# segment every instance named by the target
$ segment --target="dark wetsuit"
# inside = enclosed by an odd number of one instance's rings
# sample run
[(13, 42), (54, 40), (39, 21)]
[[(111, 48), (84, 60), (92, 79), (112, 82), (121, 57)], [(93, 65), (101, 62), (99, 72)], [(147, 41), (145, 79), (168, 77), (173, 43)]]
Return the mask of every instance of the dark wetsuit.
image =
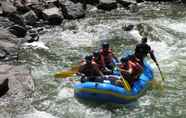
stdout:
[(147, 55), (148, 54), (150, 54), (150, 56), (155, 62), (156, 60), (152, 50), (151, 51), (151, 47), (147, 44), (145, 43), (141, 43), (137, 45), (136, 44), (135, 52), (135, 56), (139, 58), (141, 62), (140, 64), (144, 65), (143, 61), (144, 59)]
[(144, 43), (139, 43), (141, 44), (136, 45), (136, 49), (135, 50), (140, 52), (141, 53), (145, 55), (143, 56), (147, 56), (148, 53), (151, 53), (151, 48), (148, 44)]

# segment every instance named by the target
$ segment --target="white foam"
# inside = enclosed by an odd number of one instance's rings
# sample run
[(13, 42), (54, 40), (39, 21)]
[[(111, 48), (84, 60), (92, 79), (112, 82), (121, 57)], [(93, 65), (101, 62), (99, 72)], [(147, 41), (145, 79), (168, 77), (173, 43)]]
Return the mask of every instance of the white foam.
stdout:
[(16, 118), (59, 118), (57, 117), (56, 117), (48, 113), (41, 111), (35, 111), (34, 113), (30, 113), (21, 115), (17, 115)]
[(74, 94), (73, 89), (69, 88), (63, 88), (63, 90), (62, 88), (58, 94), (57, 98), (60, 99), (64, 99), (68, 98), (73, 97), (73, 92)]
[(186, 24), (184, 23), (172, 23), (174, 24), (169, 24), (168, 27), (178, 32), (185, 33), (186, 33)]
[(138, 30), (132, 30), (128, 33), (131, 34), (131, 37), (134, 37), (132, 38), (139, 42), (141, 41), (142, 37), (139, 32)]
[(36, 42), (28, 43), (24, 43), (23, 46), (27, 46), (25, 47), (29, 46), (33, 47), (37, 49), (37, 48), (48, 49), (50, 49), (46, 46), (45, 45), (42, 41), (34, 41)]

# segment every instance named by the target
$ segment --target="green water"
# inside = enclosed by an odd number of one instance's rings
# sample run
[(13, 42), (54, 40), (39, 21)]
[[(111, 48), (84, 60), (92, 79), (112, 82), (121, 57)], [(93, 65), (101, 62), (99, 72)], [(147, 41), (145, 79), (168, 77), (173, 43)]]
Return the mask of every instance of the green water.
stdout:
[[(35, 83), (36, 88), (30, 104), (27, 105), (35, 108), (39, 111), (44, 111), (50, 114), (45, 116), (47, 118), (51, 118), (52, 115), (58, 118), (186, 118), (186, 78), (186, 32), (186, 14), (185, 10), (186, 6), (167, 3), (160, 4), (156, 3), (153, 4), (147, 3), (139, 5), (140, 11), (136, 13), (131, 13), (127, 11), (119, 10), (112, 11), (112, 13), (107, 12), (107, 13), (93, 11), (84, 19), (73, 21), (65, 21), (64, 27), (76, 27), (72, 29), (65, 29), (60, 26), (48, 29), (46, 33), (41, 35), (41, 39), (49, 49), (29, 48), (20, 51), (20, 64), (27, 64), (32, 69), (32, 73)], [(55, 72), (64, 68), (70, 67), (78, 63), (79, 59), (86, 55), (91, 53), (95, 49), (99, 48), (102, 41), (107, 40), (113, 49), (115, 54), (120, 57), (124, 49), (133, 49), (138, 40), (132, 37), (122, 30), (123, 24), (134, 24), (136, 29), (138, 24), (141, 24), (141, 35), (149, 36), (149, 43), (154, 50), (161, 68), (166, 78), (163, 87), (149, 90), (146, 95), (142, 97), (135, 102), (124, 106), (117, 106), (101, 104), (81, 102), (74, 98), (73, 93), (73, 82), (70, 80), (79, 80), (75, 77), (69, 78), (62, 80), (53, 78), (51, 75)], [(154, 69), (155, 77), (158, 81), (162, 81), (157, 67), (152, 63)], [(23, 109), (23, 114), (27, 113), (29, 109)], [(118, 13), (117, 17), (112, 15), (116, 15)]]

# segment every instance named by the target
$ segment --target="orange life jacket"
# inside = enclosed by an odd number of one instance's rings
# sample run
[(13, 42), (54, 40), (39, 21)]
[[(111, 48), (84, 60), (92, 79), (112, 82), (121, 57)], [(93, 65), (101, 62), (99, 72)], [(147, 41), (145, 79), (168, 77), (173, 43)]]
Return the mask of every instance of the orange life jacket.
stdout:
[(131, 74), (135, 79), (143, 72), (143, 68), (140, 64), (140, 60), (137, 58), (135, 58), (128, 61), (129, 70), (131, 67), (132, 69), (132, 74)]

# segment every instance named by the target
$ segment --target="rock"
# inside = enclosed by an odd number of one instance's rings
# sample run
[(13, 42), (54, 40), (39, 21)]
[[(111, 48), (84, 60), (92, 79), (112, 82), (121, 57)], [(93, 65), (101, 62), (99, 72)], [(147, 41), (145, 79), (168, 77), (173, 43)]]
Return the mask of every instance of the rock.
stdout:
[(117, 0), (118, 4), (119, 3), (126, 8), (129, 8), (129, 5), (134, 4), (136, 4), (136, 0)]
[(63, 15), (65, 19), (74, 19), (81, 18), (85, 17), (85, 11), (83, 5), (84, 4), (78, 3), (74, 3), (70, 1), (66, 1), (65, 3), (61, 3)]
[(62, 17), (56, 14), (49, 16), (47, 20), (48, 20), (48, 24), (51, 25), (60, 25), (62, 23), (63, 19)]
[(98, 9), (107, 10), (109, 11), (113, 9), (117, 8), (117, 4), (116, 0), (100, 0), (100, 2), (98, 6), (97, 7)]
[(5, 14), (5, 16), (12, 13), (15, 13), (17, 9), (16, 10), (16, 6), (15, 8), (12, 3), (4, 1), (2, 1), (1, 4), (2, 9), (3, 13), (4, 16)]
[(22, 38), (26, 36), (27, 32), (27, 31), (24, 27), (17, 25), (13, 25), (15, 26), (10, 27), (8, 30), (13, 34), (19, 38)]
[(99, 4), (99, 0), (78, 0), (81, 2), (86, 4), (97, 5)]
[(16, 24), (17, 24), (24, 27), (25, 25), (24, 20), (20, 15), (16, 14), (12, 13), (14, 14), (10, 14), (8, 17), (8, 19)]
[(128, 24), (130, 25), (126, 25), (121, 28), (125, 31), (129, 31), (133, 30), (134, 26), (133, 24)]
[(48, 17), (55, 14), (57, 15), (61, 15), (61, 13), (59, 9), (60, 8), (54, 7), (52, 8), (51, 8), (43, 10), (43, 13), (45, 17)]
[(4, 14), (3, 13), (3, 11), (0, 3), (0, 15)]
[(24, 3), (26, 6), (37, 5), (40, 3), (40, 0), (26, 0), (26, 2)]
[(60, 25), (62, 23), (63, 19), (62, 14), (59, 9), (60, 8), (54, 7), (52, 8), (51, 8), (43, 10), (43, 12), (44, 16), (43, 16), (47, 21), (48, 19), (48, 23), (51, 25)]
[(1, 4), (2, 9), (3, 13), (3, 15), (8, 15), (9, 14), (16, 13), (16, 9), (17, 11), (16, 7), (14, 7), (12, 3), (4, 1), (2, 1)]
[(14, 0), (14, 5), (17, 9), (17, 11), (19, 14), (23, 14), (29, 11), (31, 9), (27, 6), (25, 6), (21, 0)]
[(39, 19), (44, 19), (43, 16), (43, 10), (44, 10), (43, 6), (39, 5), (34, 5), (30, 6), (30, 7), (34, 12), (38, 18)]
[(9, 54), (7, 55), (6, 56), (6, 57), (0, 60), (0, 64), (6, 61), (7, 63), (11, 62), (9, 63), (17, 61), (18, 54), (17, 49), (18, 51), (18, 45), (22, 39), (16, 37), (16, 36), (5, 30), (0, 30), (0, 49), (7, 50), (5, 51)]
[(27, 67), (23, 66), (16, 66), (4, 64), (2, 65), (0, 65), (0, 79), (1, 77), (0, 81), (1, 85), (0, 86), (1, 86), (3, 82), (5, 86), (3, 88), (7, 90), (7, 83), (9, 87), (8, 96), (18, 97), (23, 98), (21, 97), (29, 96), (33, 93), (34, 87), (34, 82), (33, 82), (31, 74)]
[(9, 79), (5, 79), (0, 85), (0, 97), (1, 97), (7, 93), (9, 89), (8, 83), (9, 81)]
[(137, 4), (138, 3), (144, 2), (144, 0), (136, 0)]
[(32, 25), (32, 26), (36, 25), (36, 23), (38, 19), (37, 15), (36, 14), (33, 10), (31, 10), (23, 15), (22, 16), (25, 24)]
[(1, 48), (3, 49), (0, 49), (0, 60), (5, 59), (8, 54), (8, 53), (5, 49)]

